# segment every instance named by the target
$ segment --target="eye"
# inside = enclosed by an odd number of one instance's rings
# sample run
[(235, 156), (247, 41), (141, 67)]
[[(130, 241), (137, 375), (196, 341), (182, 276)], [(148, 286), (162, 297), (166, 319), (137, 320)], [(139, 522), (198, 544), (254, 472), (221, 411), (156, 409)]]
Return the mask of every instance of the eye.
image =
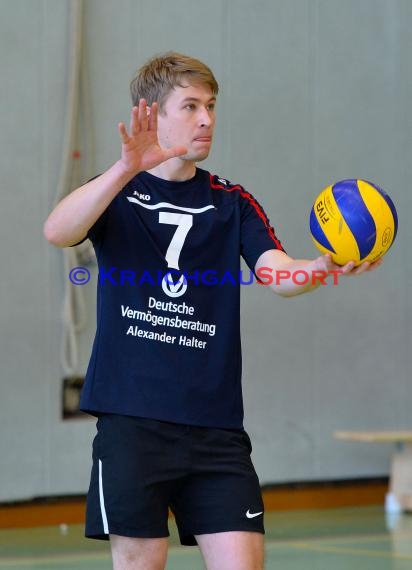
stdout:
[(214, 111), (215, 109), (215, 103), (210, 103), (208, 106), (208, 110), (210, 111)]
[(191, 103), (190, 103), (186, 105), (185, 108), (186, 109), (192, 111), (195, 109), (195, 104)]

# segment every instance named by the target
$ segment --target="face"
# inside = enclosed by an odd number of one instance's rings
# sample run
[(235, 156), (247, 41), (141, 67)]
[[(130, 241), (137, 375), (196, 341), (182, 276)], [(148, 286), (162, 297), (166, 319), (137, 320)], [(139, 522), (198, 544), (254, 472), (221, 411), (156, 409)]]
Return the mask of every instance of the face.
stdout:
[(207, 85), (188, 85), (183, 87), (177, 85), (170, 93), (164, 105), (163, 111), (158, 116), (158, 136), (160, 145), (167, 148), (177, 145), (184, 145), (189, 150), (181, 159), (197, 162), (203, 160), (208, 156), (211, 146), (215, 121), (215, 107), (216, 99)]

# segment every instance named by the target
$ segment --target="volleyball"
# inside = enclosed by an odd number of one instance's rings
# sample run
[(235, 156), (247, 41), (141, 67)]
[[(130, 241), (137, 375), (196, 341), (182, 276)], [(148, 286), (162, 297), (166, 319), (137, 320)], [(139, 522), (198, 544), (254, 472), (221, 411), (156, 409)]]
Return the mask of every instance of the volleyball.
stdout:
[(360, 179), (347, 179), (335, 183), (326, 188), (319, 194), (314, 203), (310, 215), (310, 230), (312, 238), (317, 248), (324, 254), (329, 253), (336, 264), (343, 265), (349, 261), (355, 261), (357, 266), (365, 261), (374, 262), (386, 253), (394, 241), (397, 233), (398, 221), (396, 209), (391, 199), (383, 190), (373, 183)]

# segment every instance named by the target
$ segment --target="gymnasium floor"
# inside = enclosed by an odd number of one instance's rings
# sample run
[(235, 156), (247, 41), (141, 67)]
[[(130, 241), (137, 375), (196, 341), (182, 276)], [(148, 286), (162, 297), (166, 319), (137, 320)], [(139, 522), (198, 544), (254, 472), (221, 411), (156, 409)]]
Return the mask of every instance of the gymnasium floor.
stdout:
[[(410, 570), (412, 566), (412, 515), (399, 515), (388, 519), (381, 507), (363, 507), (305, 511), (271, 512), (266, 515), (266, 570)], [(111, 570), (111, 566), (108, 543), (87, 540), (82, 537), (82, 525), (60, 526), (18, 530), (0, 530), (0, 570), (98, 570)], [(178, 546), (174, 526), (171, 522), (171, 544), (167, 570), (202, 570), (204, 566), (197, 549)]]

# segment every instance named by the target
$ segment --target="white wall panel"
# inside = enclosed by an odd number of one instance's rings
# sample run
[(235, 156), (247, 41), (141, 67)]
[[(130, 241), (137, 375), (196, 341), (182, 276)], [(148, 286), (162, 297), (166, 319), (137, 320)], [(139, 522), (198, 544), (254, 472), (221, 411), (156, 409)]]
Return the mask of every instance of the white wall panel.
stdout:
[[(205, 166), (247, 187), (264, 206), (290, 255), (315, 256), (308, 229), (308, 213), (314, 197), (326, 185), (343, 177), (367, 177), (389, 191), (398, 207), (400, 223), (398, 239), (378, 273), (340, 281), (339, 287), (327, 286), (312, 295), (294, 299), (279, 299), (260, 286), (243, 287), (242, 315), (246, 425), (253, 439), (255, 463), (263, 483), (386, 475), (390, 447), (338, 442), (331, 437), (335, 429), (385, 429), (410, 428), (411, 390), (411, 223), (411, 126), (412, 4), (407, 0), (174, 0), (85, 0), (85, 47), (88, 60), (95, 144), (96, 174), (111, 164), (119, 155), (117, 123), (130, 117), (129, 79), (151, 54), (171, 49), (189, 53), (206, 61), (213, 68), (220, 83), (217, 135), (213, 151)], [(93, 420), (61, 421), (61, 367), (60, 363), (61, 309), (66, 280), (61, 253), (43, 241), (42, 224), (53, 202), (59, 175), (68, 83), (69, 0), (0, 0), (0, 50), (2, 85), (0, 116), (2, 197), (0, 232), (2, 270), (0, 306), (2, 320), (0, 351), (0, 502), (37, 496), (82, 493), (88, 488)], [(94, 324), (94, 284), (86, 289), (90, 324), (81, 338), (81, 363), (86, 366)]]

